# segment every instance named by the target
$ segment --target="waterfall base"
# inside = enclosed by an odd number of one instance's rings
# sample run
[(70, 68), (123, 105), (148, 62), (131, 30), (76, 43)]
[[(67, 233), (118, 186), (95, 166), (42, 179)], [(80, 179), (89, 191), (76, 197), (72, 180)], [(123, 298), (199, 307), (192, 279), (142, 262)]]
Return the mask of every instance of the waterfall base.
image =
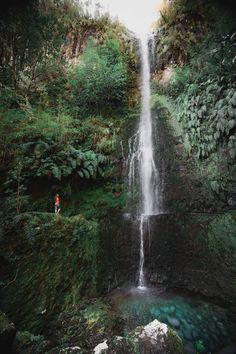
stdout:
[[(146, 256), (143, 267), (146, 278), (145, 287), (155, 287), (162, 286), (167, 288), (184, 289), (212, 298), (219, 299), (222, 303), (227, 304), (236, 312), (236, 290), (235, 283), (231, 280), (236, 278), (236, 271), (235, 267), (236, 257), (232, 253), (235, 237), (235, 213), (215, 214), (203, 214), (166, 214), (149, 217), (149, 232), (144, 233), (144, 252)], [(118, 287), (139, 286), (139, 276), (140, 246), (139, 235), (140, 219), (131, 215), (125, 217), (121, 215), (110, 220), (110, 225), (106, 224), (102, 232), (101, 277), (99, 283), (103, 292), (108, 292)], [(221, 251), (224, 246), (224, 252)]]
[(129, 331), (139, 326), (144, 326), (152, 321), (156, 319), (166, 324), (176, 331), (183, 341), (186, 352), (189, 354), (198, 352), (201, 344), (202, 347), (202, 353), (215, 352), (228, 345), (232, 345), (235, 338), (236, 324), (230, 320), (227, 311), (214, 304), (206, 302), (198, 298), (178, 295), (171, 293), (165, 293), (164, 289), (146, 288), (145, 293), (136, 289), (131, 288), (115, 291), (109, 296), (112, 302), (121, 316), (125, 318), (125, 330)]

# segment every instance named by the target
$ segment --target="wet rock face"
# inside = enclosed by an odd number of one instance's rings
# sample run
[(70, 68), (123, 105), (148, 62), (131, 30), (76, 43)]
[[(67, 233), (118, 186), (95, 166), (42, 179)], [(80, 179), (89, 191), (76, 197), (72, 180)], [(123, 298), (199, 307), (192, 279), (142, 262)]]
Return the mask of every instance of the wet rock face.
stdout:
[(133, 285), (137, 279), (139, 259), (139, 236), (138, 232), (139, 224), (138, 220), (135, 220), (135, 217), (130, 215), (121, 215), (109, 220), (108, 220), (101, 233), (101, 250), (100, 257), (98, 262), (100, 266), (100, 280), (99, 282), (101, 291), (109, 292), (117, 287)]
[(218, 354), (235, 354), (236, 352), (236, 347), (235, 345), (232, 345), (228, 346), (220, 351)]
[(13, 344), (16, 333), (16, 329), (13, 323), (9, 320), (5, 314), (0, 311), (0, 345), (1, 353), (7, 354), (9, 353), (10, 354), (12, 349)]
[[(144, 271), (146, 276), (147, 284), (191, 291), (219, 299), (226, 303), (235, 304), (236, 294), (236, 283), (231, 279), (236, 279), (236, 271), (235, 266), (236, 262), (235, 255), (231, 250), (236, 248), (236, 213), (229, 213), (222, 214), (168, 214), (150, 217), (149, 226), (144, 235), (145, 257)], [(111, 223), (111, 227), (104, 236), (106, 240), (103, 259), (105, 266), (103, 270), (101, 281), (105, 286), (110, 280), (110, 290), (118, 286), (137, 285), (137, 280), (139, 260), (139, 245), (140, 241), (138, 220), (130, 218), (122, 224), (122, 216)]]
[(215, 297), (231, 304), (235, 303), (236, 293), (236, 287), (232, 279), (236, 279), (235, 258), (232, 253), (232, 249), (236, 247), (235, 213), (221, 214), (214, 215), (198, 214), (180, 214), (152, 217), (150, 221), (150, 229), (151, 239), (150, 244), (146, 246), (147, 252), (147, 256), (146, 271), (150, 281), (153, 285), (162, 284), (166, 286), (179, 288), (201, 293), (207, 296)]
[(184, 354), (184, 349), (181, 340), (176, 333), (168, 328), (166, 324), (162, 323), (157, 320), (153, 321), (144, 327), (138, 327), (133, 331), (129, 333), (128, 337), (116, 337), (102, 343), (97, 346), (94, 350), (93, 354), (133, 354), (137, 353), (144, 354)]

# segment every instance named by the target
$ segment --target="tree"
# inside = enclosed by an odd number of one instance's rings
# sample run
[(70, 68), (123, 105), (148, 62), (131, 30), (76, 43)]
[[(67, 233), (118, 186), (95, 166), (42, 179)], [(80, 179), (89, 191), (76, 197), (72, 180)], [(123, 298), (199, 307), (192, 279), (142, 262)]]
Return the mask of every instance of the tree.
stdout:
[(116, 110), (119, 106), (124, 104), (126, 100), (127, 90), (127, 72), (125, 63), (122, 56), (118, 41), (114, 39), (108, 39), (103, 46), (99, 46), (91, 38), (82, 56), (79, 64), (72, 74), (73, 76), (72, 80), (74, 103), (75, 103), (79, 114), (102, 114)]

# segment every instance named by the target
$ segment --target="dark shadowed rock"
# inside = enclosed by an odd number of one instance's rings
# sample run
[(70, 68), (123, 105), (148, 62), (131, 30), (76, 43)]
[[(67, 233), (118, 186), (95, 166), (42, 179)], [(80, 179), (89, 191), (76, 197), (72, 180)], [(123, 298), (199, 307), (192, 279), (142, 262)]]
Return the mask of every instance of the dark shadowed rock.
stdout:
[(236, 354), (236, 345), (232, 345), (228, 346), (221, 350), (218, 354)]
[(9, 320), (5, 314), (0, 311), (0, 345), (1, 353), (2, 353), (6, 354), (11, 353), (12, 347), (16, 333), (16, 329), (13, 323)]
[(232, 209), (236, 209), (236, 193), (229, 193), (227, 199), (228, 206)]

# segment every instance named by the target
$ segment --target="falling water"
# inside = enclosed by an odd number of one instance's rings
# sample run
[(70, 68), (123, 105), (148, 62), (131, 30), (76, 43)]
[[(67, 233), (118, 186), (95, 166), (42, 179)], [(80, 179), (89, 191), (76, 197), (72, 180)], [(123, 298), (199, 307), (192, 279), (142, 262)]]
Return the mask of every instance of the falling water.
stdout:
[(145, 288), (144, 262), (145, 258), (144, 251), (144, 243), (145, 231), (149, 229), (148, 225), (149, 221), (149, 216), (160, 213), (161, 208), (158, 196), (158, 182), (159, 178), (154, 159), (152, 120), (150, 102), (150, 71), (148, 37), (143, 35), (140, 39), (141, 63), (141, 92), (142, 96), (141, 105), (142, 107), (139, 125), (136, 133), (129, 141), (129, 150), (130, 152), (128, 157), (129, 171), (128, 175), (130, 191), (133, 193), (138, 183), (140, 186), (141, 196), (139, 204), (140, 224), (139, 230), (140, 238), (140, 255), (138, 283), (139, 288)]
[(149, 56), (148, 37), (141, 37), (141, 42), (142, 80), (142, 84), (141, 88), (142, 96), (142, 108), (140, 121), (139, 128), (139, 166), (141, 185), (141, 191), (142, 195), (141, 206), (141, 213), (146, 216), (150, 215), (157, 214), (158, 210), (157, 185), (158, 175), (153, 156), (153, 147), (152, 124), (150, 102), (150, 73)]

